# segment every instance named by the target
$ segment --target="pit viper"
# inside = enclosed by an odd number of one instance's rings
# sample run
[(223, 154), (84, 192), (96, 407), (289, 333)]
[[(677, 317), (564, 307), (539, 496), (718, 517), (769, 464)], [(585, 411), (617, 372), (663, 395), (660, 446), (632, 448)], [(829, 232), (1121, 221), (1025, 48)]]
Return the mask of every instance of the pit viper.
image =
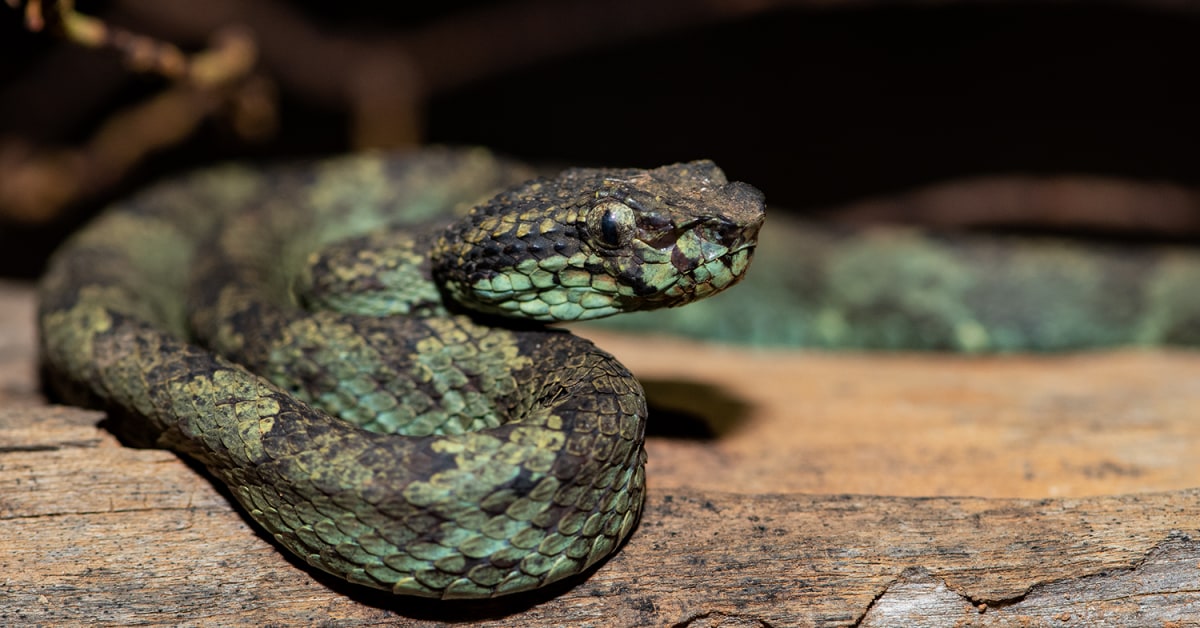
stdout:
[(129, 444), (169, 448), (203, 463), (268, 534), (309, 564), (352, 582), (408, 595), (444, 598), (483, 598), (532, 589), (583, 571), (614, 551), (636, 523), (643, 503), (645, 403), (639, 382), (616, 359), (576, 335), (543, 324), (688, 303), (736, 284), (748, 268), (763, 219), (763, 195), (704, 160), (648, 170), (572, 169), (546, 179), (481, 150), (428, 149), (402, 155), (362, 155), (271, 167), (225, 166), (160, 184), (115, 205), (69, 240), (52, 258), (40, 286), (40, 349), (48, 384), (64, 401), (108, 409), (114, 428)]

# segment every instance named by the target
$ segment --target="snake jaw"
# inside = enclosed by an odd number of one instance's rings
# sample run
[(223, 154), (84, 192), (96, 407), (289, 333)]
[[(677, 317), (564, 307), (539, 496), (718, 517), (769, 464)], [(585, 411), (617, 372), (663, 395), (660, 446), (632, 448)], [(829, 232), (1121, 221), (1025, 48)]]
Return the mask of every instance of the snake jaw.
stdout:
[(690, 257), (680, 248), (673, 249), (671, 260), (671, 269), (663, 273), (670, 277), (670, 283), (657, 293), (655, 300), (659, 307), (677, 307), (716, 294), (738, 283), (743, 277), (753, 256), (755, 245), (752, 241), (728, 246), (707, 242), (701, 239), (698, 246), (700, 253), (697, 257)]

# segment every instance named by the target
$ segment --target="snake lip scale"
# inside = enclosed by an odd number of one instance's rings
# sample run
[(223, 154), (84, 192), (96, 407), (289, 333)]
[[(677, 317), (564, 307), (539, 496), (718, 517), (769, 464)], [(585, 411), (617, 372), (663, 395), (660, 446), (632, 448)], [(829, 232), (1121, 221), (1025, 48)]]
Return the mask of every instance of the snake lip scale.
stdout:
[(126, 442), (172, 449), (201, 462), (223, 483), (255, 522), (303, 561), (348, 581), (401, 594), (440, 598), (483, 598), (530, 590), (581, 572), (616, 550), (640, 516), (645, 490), (645, 401), (639, 382), (616, 359), (580, 337), (530, 321), (584, 320), (627, 311), (680, 305), (727, 289), (745, 274), (764, 215), (762, 194), (748, 185), (729, 181), (713, 163), (703, 161), (646, 169), (570, 169), (553, 178), (532, 178), (528, 169), (477, 149), (432, 148), (406, 154), (354, 156), (279, 166), (224, 166), (164, 182), (110, 208), (56, 252), (39, 287), (40, 350), (49, 386), (65, 402), (110, 409)]

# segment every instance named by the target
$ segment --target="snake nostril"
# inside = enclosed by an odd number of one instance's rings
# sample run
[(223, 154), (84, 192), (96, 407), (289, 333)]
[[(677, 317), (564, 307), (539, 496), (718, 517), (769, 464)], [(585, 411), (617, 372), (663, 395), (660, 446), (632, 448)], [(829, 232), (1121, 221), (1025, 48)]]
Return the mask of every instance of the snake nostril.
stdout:
[(733, 247), (748, 241), (757, 234), (757, 225), (746, 225), (722, 216), (710, 220), (707, 226), (712, 236), (712, 240), (726, 247)]

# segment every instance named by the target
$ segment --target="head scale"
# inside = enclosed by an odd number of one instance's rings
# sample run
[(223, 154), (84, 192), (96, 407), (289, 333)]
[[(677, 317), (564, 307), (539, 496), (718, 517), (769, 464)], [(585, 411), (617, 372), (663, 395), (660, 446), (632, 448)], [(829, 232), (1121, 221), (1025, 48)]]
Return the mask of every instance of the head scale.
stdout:
[(442, 233), (432, 252), (434, 274), (450, 295), (464, 305), (480, 311), (546, 321), (592, 319), (620, 312), (677, 306), (719, 292), (740, 280), (749, 264), (764, 217), (763, 195), (748, 184), (727, 181), (721, 170), (707, 160), (648, 169), (571, 169), (556, 178), (533, 180), (502, 193)]

